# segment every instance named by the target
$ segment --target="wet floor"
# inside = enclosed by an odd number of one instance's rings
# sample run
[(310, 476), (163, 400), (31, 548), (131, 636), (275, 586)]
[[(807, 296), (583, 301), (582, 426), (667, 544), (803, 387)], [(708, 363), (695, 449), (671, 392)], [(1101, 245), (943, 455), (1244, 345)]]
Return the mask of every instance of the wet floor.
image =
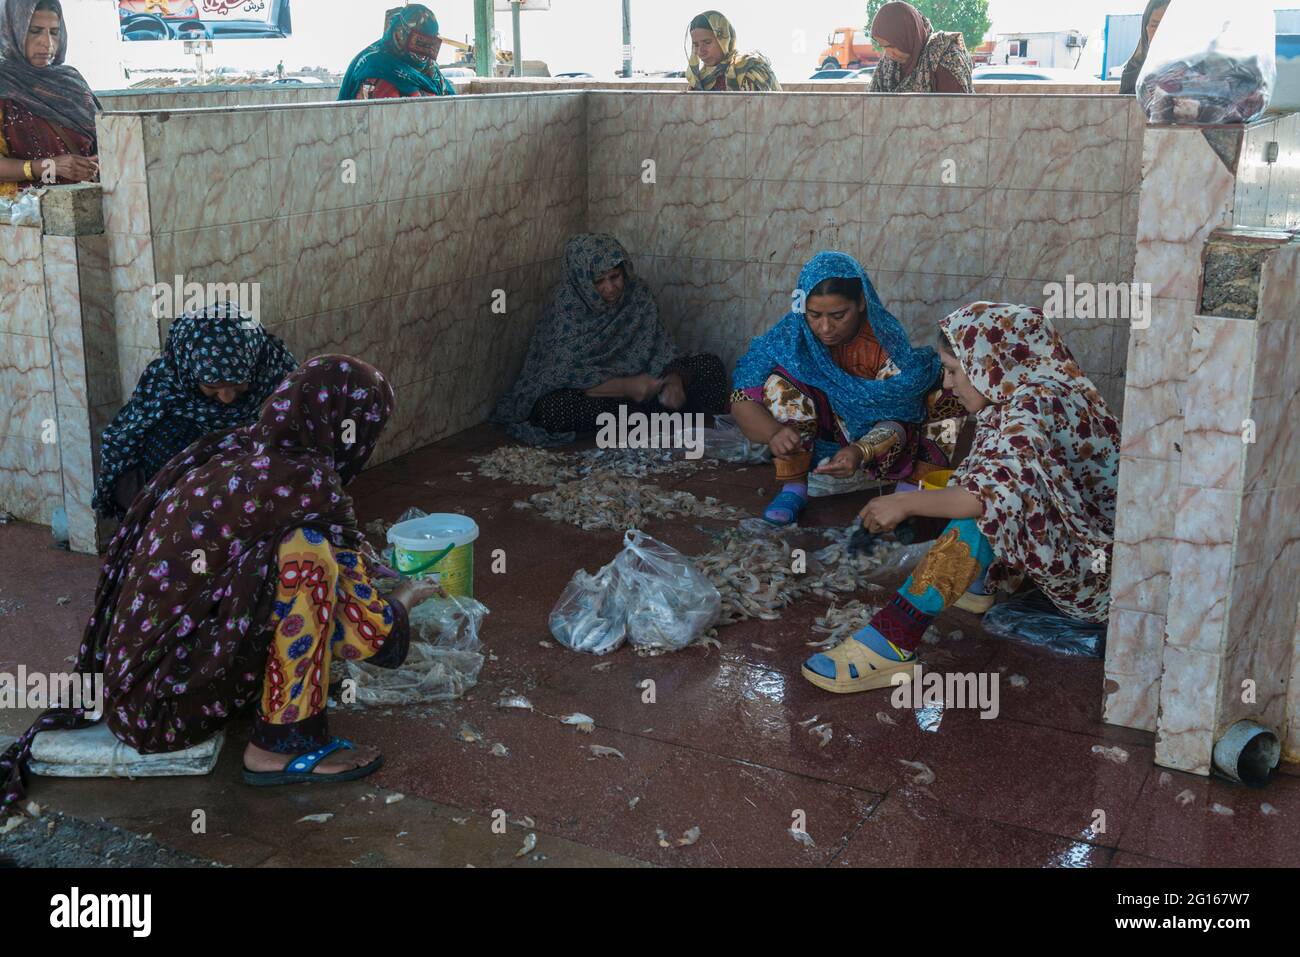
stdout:
[[(234, 725), (217, 771), (206, 777), (144, 781), (35, 780), (31, 796), (48, 809), (117, 826), (197, 858), (235, 865), (716, 866), (1300, 866), (1300, 778), (1282, 773), (1262, 792), (1159, 768), (1152, 763), (1153, 735), (1100, 724), (1101, 660), (1067, 657), (985, 634), (977, 619), (959, 610), (939, 621), (941, 643), (923, 646), (923, 660), (940, 671), (999, 675), (999, 716), (985, 721), (975, 709), (895, 710), (887, 690), (842, 697), (817, 690), (798, 675), (813, 621), (829, 604), (811, 596), (785, 609), (778, 621), (753, 620), (719, 629), (721, 645), (643, 659), (627, 647), (602, 658), (567, 651), (548, 635), (546, 616), (576, 567), (593, 571), (619, 551), (621, 532), (577, 530), (512, 505), (538, 489), (458, 474), (474, 471), (470, 458), (507, 442), (499, 431), (483, 426), (368, 471), (351, 486), (360, 520), (394, 519), (408, 507), (467, 513), (479, 523), (475, 594), (490, 610), (482, 637), (491, 655), (474, 690), (452, 704), (334, 713), (332, 731), (381, 747), (387, 763), (366, 782), (276, 790), (245, 788), (238, 776), (243, 727)], [(57, 670), (75, 649), (91, 605), (99, 561), (51, 548), (46, 529), (18, 523), (0, 527), (0, 669)], [(758, 512), (774, 490), (769, 469), (724, 467), (649, 480)], [(652, 521), (644, 531), (689, 553), (708, 548), (707, 520)], [(847, 526), (862, 496), (814, 500), (804, 526)], [(506, 691), (526, 695), (536, 710), (501, 710), (495, 704)], [(595, 719), (590, 735), (552, 718), (577, 711)], [(0, 732), (21, 731), (28, 714), (0, 711)], [(504, 548), (506, 573), (492, 574), (490, 552)], [(483, 740), (465, 741), (459, 731), (467, 722)], [(830, 725), (830, 741), (811, 733), (810, 725)], [(619, 753), (593, 754), (593, 744)]]

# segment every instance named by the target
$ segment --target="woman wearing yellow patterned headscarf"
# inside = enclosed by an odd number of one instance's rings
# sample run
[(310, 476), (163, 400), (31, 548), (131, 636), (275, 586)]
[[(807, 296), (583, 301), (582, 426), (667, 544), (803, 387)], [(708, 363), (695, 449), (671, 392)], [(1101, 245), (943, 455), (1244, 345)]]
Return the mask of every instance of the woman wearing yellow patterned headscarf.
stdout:
[(718, 11), (707, 11), (694, 18), (689, 27), (689, 58), (687, 71), (688, 89), (704, 91), (780, 91), (780, 85), (767, 58), (759, 53), (741, 54), (736, 52), (736, 33), (729, 20)]

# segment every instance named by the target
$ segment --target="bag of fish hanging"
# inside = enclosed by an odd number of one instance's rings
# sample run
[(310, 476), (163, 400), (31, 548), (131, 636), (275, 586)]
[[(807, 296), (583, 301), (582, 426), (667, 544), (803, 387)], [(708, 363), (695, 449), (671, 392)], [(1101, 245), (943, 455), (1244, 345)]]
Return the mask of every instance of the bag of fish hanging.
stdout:
[(1137, 84), (1138, 98), (1151, 123), (1198, 125), (1246, 123), (1265, 111), (1276, 82), (1276, 30), (1273, 6), (1253, 0), (1226, 6), (1216, 0), (1180, 0), (1170, 5), (1155, 35)]
[(668, 651), (679, 650), (698, 640), (717, 621), (721, 608), (721, 595), (712, 583), (685, 555), (635, 529), (625, 533), (625, 548), (615, 559), (620, 585), (626, 596), (628, 638), (634, 646), (644, 650)]
[(618, 584), (618, 573), (612, 561), (593, 576), (581, 568), (576, 572), (551, 612), (548, 623), (552, 634), (561, 644), (574, 650), (604, 655), (618, 648), (626, 639), (626, 624), (627, 612), (624, 595)]

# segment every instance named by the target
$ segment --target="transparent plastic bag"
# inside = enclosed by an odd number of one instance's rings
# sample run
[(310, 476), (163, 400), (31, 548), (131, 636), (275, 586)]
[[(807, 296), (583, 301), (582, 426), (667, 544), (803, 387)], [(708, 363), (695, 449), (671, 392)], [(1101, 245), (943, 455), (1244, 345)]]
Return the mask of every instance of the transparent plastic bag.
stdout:
[(714, 418), (714, 428), (704, 427), (698, 434), (688, 415), (686, 426), (675, 433), (674, 444), (679, 448), (702, 448), (703, 456), (726, 462), (742, 464), (757, 464), (771, 460), (770, 449), (764, 444), (751, 442), (746, 438), (733, 417), (729, 415), (719, 415)]
[(43, 188), (26, 188), (13, 197), (0, 198), (0, 220), (14, 226), (31, 226), (40, 227), (43, 223), (40, 206), (41, 196), (47, 191)]
[(1158, 29), (1137, 83), (1137, 96), (1151, 123), (1200, 125), (1244, 123), (1265, 112), (1276, 83), (1276, 31), (1274, 9), (1256, 0), (1226, 6), (1216, 0), (1180, 0), (1170, 5)]
[(626, 608), (622, 594), (616, 583), (617, 572), (612, 561), (593, 576), (581, 568), (576, 572), (551, 612), (548, 621), (551, 632), (558, 642), (574, 650), (603, 655), (615, 650), (626, 641)]
[(628, 640), (642, 650), (680, 650), (696, 640), (715, 623), (721, 609), (721, 596), (715, 587), (683, 554), (633, 528), (626, 533), (623, 550), (594, 576), (578, 569), (549, 616), (549, 625), (554, 638), (566, 647), (599, 655), (610, 653)]
[(628, 640), (639, 649), (678, 650), (691, 644), (706, 632), (717, 619), (721, 609), (721, 595), (709, 579), (683, 554), (633, 528), (625, 534), (625, 548), (615, 560), (619, 581), (626, 594)]
[(369, 707), (413, 704), (456, 699), (475, 686), (485, 658), (478, 636), (483, 618), (489, 613), (486, 607), (475, 600), (459, 596), (426, 600), (409, 612), (412, 638), (406, 661), (396, 669), (383, 669), (363, 662), (348, 662), (348, 675), (356, 681), (356, 703)]
[(986, 631), (992, 634), (1047, 648), (1067, 655), (1085, 657), (1100, 657), (1104, 656), (1107, 625), (1096, 624), (1065, 617), (1042, 592), (1036, 589), (1028, 593), (994, 605), (983, 615), (982, 624)]

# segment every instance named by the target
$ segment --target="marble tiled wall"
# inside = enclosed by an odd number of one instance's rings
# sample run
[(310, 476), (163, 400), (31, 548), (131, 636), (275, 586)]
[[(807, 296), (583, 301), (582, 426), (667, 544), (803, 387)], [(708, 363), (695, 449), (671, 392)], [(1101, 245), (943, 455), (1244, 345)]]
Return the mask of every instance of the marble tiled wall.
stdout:
[(24, 520), (49, 524), (52, 511), (63, 502), (58, 444), (41, 440), (46, 422), (57, 422), (48, 311), (46, 301), (41, 227), (0, 224), (0, 508)]
[[(1282, 229), (1300, 229), (1300, 113), (1271, 117), (1247, 128), (1241, 158), (1235, 198), (1235, 224), (1240, 226)], [(1276, 143), (1277, 154), (1275, 161), (1269, 162), (1266, 152), (1270, 143)]]
[[(1051, 282), (1128, 282), (1132, 276), (1143, 123), (1134, 102), (1122, 97), (986, 96), (918, 97), (811, 94), (687, 97), (665, 93), (596, 92), (589, 93), (589, 227), (618, 235), (661, 296), (661, 308), (685, 347), (714, 350), (730, 363), (744, 350), (749, 339), (784, 315), (801, 265), (818, 249), (842, 249), (860, 257), (883, 299), (919, 341), (930, 342), (941, 316), (980, 297), (1044, 305), (1044, 284)], [(1119, 413), (1129, 334), (1127, 321), (1060, 318), (1057, 323), (1081, 363)], [(647, 161), (654, 161), (653, 182), (648, 182)]]
[(577, 93), (542, 97), (508, 96), (239, 109), (101, 116), (101, 137), (117, 145), (121, 161), (105, 174), (105, 226), (112, 255), (120, 376), (124, 388), (157, 350), (168, 323), (150, 317), (153, 282), (259, 283), (261, 320), (302, 359), (328, 351), (348, 351), (388, 372), (398, 391), (397, 416), (372, 460), (378, 462), (482, 421), (505, 385), (518, 372), (541, 296), (554, 280), (564, 240), (586, 223), (586, 101)]
[(176, 88), (115, 90), (97, 92), (104, 111), (138, 112), (148, 110), (161, 110), (294, 104), (332, 101), (337, 99), (338, 84), (259, 84)]
[(1111, 723), (1154, 731), (1161, 697), (1165, 632), (1180, 499), (1184, 395), (1195, 315), (1200, 293), (1200, 255), (1211, 232), (1232, 225), (1235, 170), (1228, 168), (1198, 131), (1152, 127), (1145, 132), (1134, 280), (1151, 284), (1154, 297), (1150, 327), (1130, 330), (1115, 540), (1112, 559), (1111, 613), (1104, 718)]
[(1293, 759), (1300, 757), (1297, 608), (1300, 597), (1300, 563), (1294, 517), (1300, 513), (1300, 459), (1295, 428), (1300, 407), (1300, 373), (1295, 366), (1300, 278), (1300, 244), (1284, 231), (1262, 229), (1261, 211), (1273, 205), (1262, 188), (1276, 172), (1261, 163), (1262, 143), (1278, 137), (1277, 131), (1255, 127), (1245, 131), (1150, 128), (1146, 135), (1135, 270), (1137, 280), (1152, 283), (1156, 297), (1151, 328), (1131, 332), (1106, 670), (1105, 721), (1156, 731), (1156, 763), (1197, 773), (1210, 773), (1214, 743), (1234, 722), (1248, 718), (1280, 732)]

